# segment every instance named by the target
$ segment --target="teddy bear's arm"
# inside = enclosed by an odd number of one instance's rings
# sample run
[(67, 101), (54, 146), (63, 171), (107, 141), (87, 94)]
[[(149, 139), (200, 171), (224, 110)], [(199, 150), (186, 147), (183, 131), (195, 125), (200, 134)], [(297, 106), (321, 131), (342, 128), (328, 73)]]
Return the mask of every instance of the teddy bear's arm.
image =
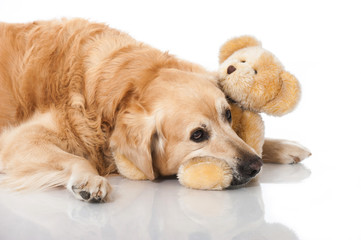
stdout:
[(264, 141), (264, 123), (260, 115), (260, 114), (245, 110), (244, 110), (237, 106), (231, 103), (232, 121), (232, 127), (239, 137), (255, 150), (258, 155), (262, 157), (262, 152)]

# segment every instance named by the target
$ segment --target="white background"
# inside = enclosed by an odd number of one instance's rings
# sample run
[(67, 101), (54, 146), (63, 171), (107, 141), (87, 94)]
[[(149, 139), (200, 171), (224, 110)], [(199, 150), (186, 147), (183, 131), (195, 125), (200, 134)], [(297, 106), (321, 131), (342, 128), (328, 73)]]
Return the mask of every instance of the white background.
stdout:
[(229, 38), (245, 34), (255, 36), (263, 43), (263, 47), (274, 53), (288, 70), (298, 78), (302, 86), (302, 99), (297, 109), (289, 115), (279, 118), (265, 116), (266, 132), (267, 137), (292, 139), (300, 142), (312, 151), (313, 156), (305, 161), (305, 166), (311, 173), (310, 177), (295, 185), (280, 184), (263, 188), (263, 199), (265, 206), (265, 221), (270, 222), (282, 222), (292, 229), (300, 239), (361, 239), (361, 176), (360, 138), (361, 132), (361, 116), (360, 112), (361, 94), (361, 8), (356, 1), (257, 1), (253, 0), (243, 1), (226, 0), (222, 1), (199, 1), (193, 0), (171, 1), (142, 1), (138, 0), (126, 1), (77, 1), (73, 0), (51, 1), (38, 1), (0, 0), (0, 21), (9, 22), (22, 22), (67, 17), (82, 17), (87, 19), (106, 23), (113, 27), (127, 32), (136, 39), (182, 58), (202, 65), (211, 71), (218, 70), (218, 49)]

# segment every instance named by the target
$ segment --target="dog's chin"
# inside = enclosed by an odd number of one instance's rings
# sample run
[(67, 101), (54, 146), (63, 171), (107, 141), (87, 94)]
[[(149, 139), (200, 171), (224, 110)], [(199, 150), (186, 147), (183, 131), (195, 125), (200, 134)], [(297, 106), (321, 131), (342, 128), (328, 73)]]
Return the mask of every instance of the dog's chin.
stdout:
[(253, 178), (239, 178), (235, 176), (233, 176), (233, 178), (229, 187), (227, 188), (239, 188), (244, 186), (248, 184)]

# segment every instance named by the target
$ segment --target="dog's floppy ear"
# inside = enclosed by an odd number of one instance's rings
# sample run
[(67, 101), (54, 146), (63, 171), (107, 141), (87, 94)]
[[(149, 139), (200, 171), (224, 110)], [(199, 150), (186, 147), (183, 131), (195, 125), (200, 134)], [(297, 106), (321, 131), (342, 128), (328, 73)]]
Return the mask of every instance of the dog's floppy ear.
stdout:
[(118, 152), (124, 156), (137, 167), (140, 171), (144, 173), (149, 180), (154, 180), (156, 176), (153, 168), (152, 153), (152, 142), (155, 141), (156, 135), (156, 125), (154, 116), (148, 116), (140, 105), (126, 110), (123, 113), (119, 113), (117, 119), (114, 129), (110, 139), (110, 146), (113, 152)]
[(240, 36), (242, 37), (238, 37), (231, 39), (225, 43), (224, 43), (220, 49), (219, 56), (219, 61), (220, 65), (222, 63), (230, 56), (235, 52), (241, 49), (248, 47), (261, 46), (261, 44), (258, 40), (253, 37), (249, 36)]
[(280, 79), (282, 86), (277, 96), (265, 105), (262, 110), (266, 113), (271, 115), (280, 116), (288, 113), (293, 110), (299, 101), (301, 93), (300, 85), (297, 79), (293, 75), (286, 71), (282, 71), (280, 74)]

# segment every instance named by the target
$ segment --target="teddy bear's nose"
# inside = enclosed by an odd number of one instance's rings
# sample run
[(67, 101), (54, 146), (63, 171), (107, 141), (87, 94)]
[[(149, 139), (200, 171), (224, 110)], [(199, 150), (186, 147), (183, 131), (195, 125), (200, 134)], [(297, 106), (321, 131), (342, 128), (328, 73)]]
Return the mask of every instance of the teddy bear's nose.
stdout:
[(229, 74), (233, 73), (236, 69), (233, 65), (230, 65), (227, 69), (227, 74)]

